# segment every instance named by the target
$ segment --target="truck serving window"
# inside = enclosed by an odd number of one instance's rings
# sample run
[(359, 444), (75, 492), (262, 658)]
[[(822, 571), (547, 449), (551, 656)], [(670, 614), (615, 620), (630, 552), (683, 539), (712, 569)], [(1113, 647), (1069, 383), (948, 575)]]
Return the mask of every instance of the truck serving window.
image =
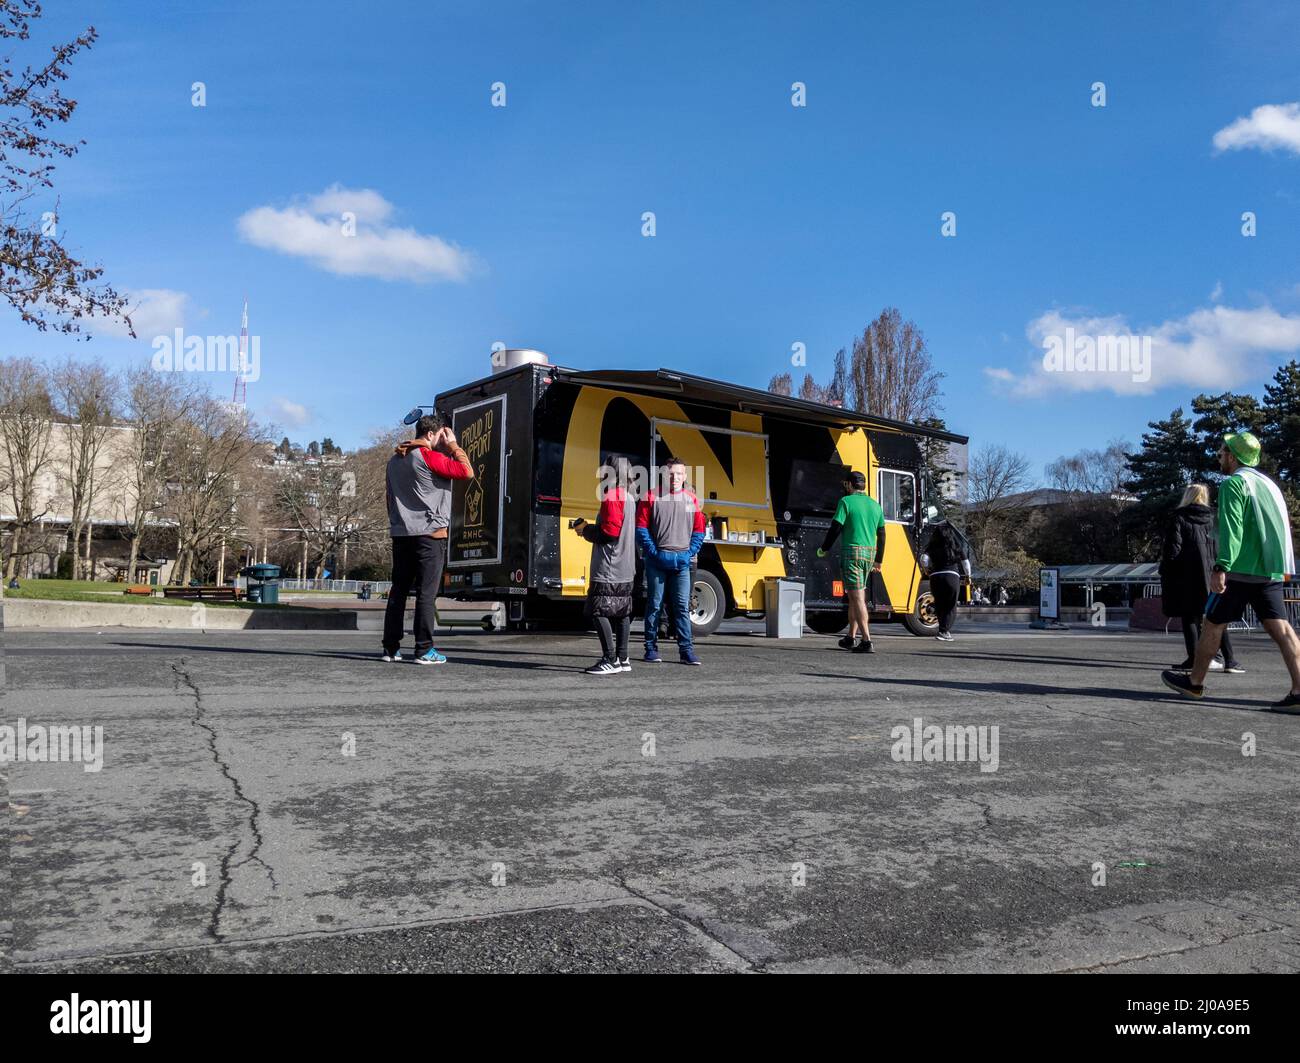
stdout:
[(913, 473), (882, 469), (878, 471), (878, 487), (877, 498), (881, 505), (886, 521), (912, 524), (916, 514), (916, 486)]

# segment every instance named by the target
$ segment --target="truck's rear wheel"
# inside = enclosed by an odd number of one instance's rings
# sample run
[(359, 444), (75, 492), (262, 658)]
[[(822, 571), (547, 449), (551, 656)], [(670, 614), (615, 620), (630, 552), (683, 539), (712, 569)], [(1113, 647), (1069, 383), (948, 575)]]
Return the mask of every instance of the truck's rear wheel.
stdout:
[(845, 628), (848, 622), (848, 614), (847, 610), (838, 612), (830, 611), (819, 611), (806, 613), (805, 622), (810, 629), (819, 634), (830, 635), (836, 634)]
[(726, 611), (726, 596), (722, 585), (716, 576), (704, 569), (696, 569), (691, 588), (689, 610), (693, 634), (699, 636), (712, 634), (720, 626)]
[(913, 611), (902, 617), (902, 621), (909, 631), (915, 635), (923, 637), (932, 636), (938, 632), (939, 623), (933, 595), (927, 583), (919, 591)]

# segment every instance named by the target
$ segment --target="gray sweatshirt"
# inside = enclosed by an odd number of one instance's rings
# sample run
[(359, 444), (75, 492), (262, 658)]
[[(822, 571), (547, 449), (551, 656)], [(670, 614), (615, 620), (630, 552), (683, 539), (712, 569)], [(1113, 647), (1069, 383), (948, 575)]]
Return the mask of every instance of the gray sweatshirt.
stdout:
[(420, 536), (444, 537), (449, 524), (452, 479), (469, 479), (472, 473), (463, 451), (456, 447), (453, 457), (448, 457), (430, 449), (407, 442), (399, 445), (386, 467), (386, 495), (391, 537)]

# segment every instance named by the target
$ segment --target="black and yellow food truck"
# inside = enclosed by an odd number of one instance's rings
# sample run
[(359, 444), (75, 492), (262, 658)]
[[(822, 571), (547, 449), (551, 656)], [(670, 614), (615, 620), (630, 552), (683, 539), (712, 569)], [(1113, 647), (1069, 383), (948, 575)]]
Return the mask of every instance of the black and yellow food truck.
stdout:
[(815, 557), (839, 500), (847, 469), (865, 472), (869, 492), (882, 504), (887, 525), (882, 571), (870, 597), (873, 618), (901, 620), (914, 634), (933, 634), (938, 624), (918, 559), (928, 493), (920, 440), (924, 436), (965, 444), (963, 436), (673, 371), (573, 370), (551, 364), (538, 352), (505, 351), (494, 355), (492, 375), (436, 395), (435, 408), (451, 424), (474, 467), (475, 479), (454, 483), (445, 593), (461, 600), (503, 600), (511, 628), (528, 628), (537, 620), (575, 615), (586, 594), (591, 546), (569, 528), (578, 516), (593, 521), (601, 498), (600, 466), (605, 455), (622, 455), (653, 484), (668, 456), (681, 459), (709, 522), (693, 581), (692, 621), (698, 634), (712, 633), (726, 616), (760, 617), (764, 611), (764, 582), (776, 576), (803, 579), (806, 624), (816, 632), (835, 633), (848, 624), (837, 550)]

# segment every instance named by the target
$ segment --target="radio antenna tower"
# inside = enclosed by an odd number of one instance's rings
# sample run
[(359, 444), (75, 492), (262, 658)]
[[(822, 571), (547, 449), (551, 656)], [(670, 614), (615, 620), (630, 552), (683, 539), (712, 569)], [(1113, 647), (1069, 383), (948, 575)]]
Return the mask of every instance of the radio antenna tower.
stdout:
[(239, 360), (236, 368), (232, 399), (232, 403), (241, 407), (246, 406), (246, 382), (245, 375), (248, 369), (248, 308), (247, 297), (245, 297), (243, 308), (239, 341)]

